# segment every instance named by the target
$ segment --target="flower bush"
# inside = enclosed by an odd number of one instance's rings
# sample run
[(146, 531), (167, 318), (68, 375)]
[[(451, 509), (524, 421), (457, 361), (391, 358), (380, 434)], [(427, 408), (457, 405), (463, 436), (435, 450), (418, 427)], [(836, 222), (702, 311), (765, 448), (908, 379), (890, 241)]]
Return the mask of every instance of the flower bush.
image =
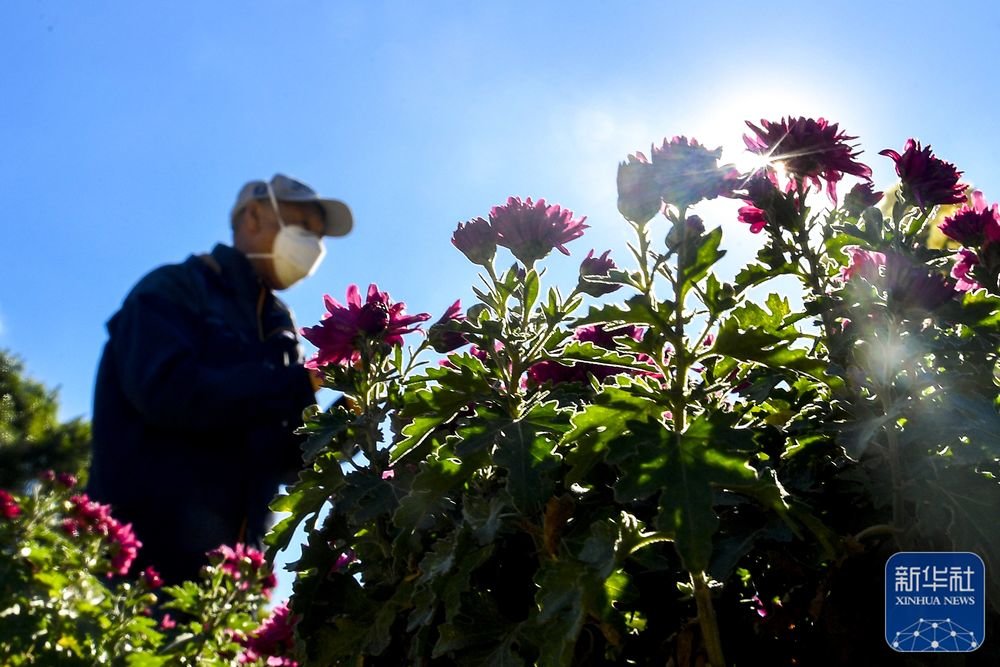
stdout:
[(114, 519), (108, 506), (97, 503), (78, 491), (73, 475), (47, 473), (23, 496), (0, 489), (0, 665), (80, 665), (117, 664), (134, 666), (264, 664), (295, 666), (291, 644), (273, 638), (290, 635), (292, 623), (286, 609), (279, 607), (261, 623), (264, 607), (275, 581), (260, 551), (240, 545), (213, 550), (200, 580), (167, 587), (152, 566), (135, 573), (133, 564), (142, 546), (129, 527)]
[[(633, 236), (630, 262), (591, 250), (583, 260), (578, 283), (567, 291), (543, 284), (545, 257), (582, 237), (586, 224), (564, 207), (516, 198), (456, 227), (451, 243), (482, 271), (472, 307), (451, 306), (423, 338), (411, 330), (431, 314), (409, 315), (373, 284), (364, 307), (352, 286), (347, 309), (332, 306), (320, 326), (303, 331), (319, 348), (312, 364), (345, 399), (306, 416), (308, 466), (273, 509), (289, 513), (268, 537), (272, 552), (287, 544), (299, 525), (307, 534), (290, 604), (306, 664), (583, 665), (672, 664), (898, 664), (881, 635), (882, 575), (887, 556), (899, 550), (968, 550), (1000, 565), (1000, 532), (990, 517), (1000, 502), (995, 371), (1000, 330), (996, 212), (979, 193), (970, 199), (957, 169), (911, 138), (902, 154), (886, 149), (902, 182), (887, 195), (876, 191), (854, 137), (822, 119), (790, 118), (748, 125), (747, 146), (768, 164), (747, 175), (719, 162), (722, 153), (680, 136), (627, 158), (618, 168), (618, 208)], [(724, 233), (692, 213), (701, 201), (720, 196), (744, 200), (737, 219), (751, 225), (758, 256), (727, 281), (718, 272)], [(802, 308), (778, 293), (758, 296), (773, 280), (790, 277), (801, 286)], [(358, 310), (378, 301), (378, 327), (358, 325)], [(1000, 653), (989, 640), (976, 654), (989, 665)], [(855, 182), (837, 207), (837, 189), (845, 178)], [(496, 255), (510, 249), (513, 266)]]

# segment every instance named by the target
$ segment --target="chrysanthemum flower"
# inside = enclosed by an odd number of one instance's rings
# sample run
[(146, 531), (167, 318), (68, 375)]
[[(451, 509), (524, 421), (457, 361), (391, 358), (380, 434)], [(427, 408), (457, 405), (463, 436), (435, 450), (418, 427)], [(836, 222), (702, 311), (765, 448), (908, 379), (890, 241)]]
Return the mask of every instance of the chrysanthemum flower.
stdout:
[(731, 165), (718, 165), (723, 148), (709, 150), (695, 140), (680, 136), (663, 142), (662, 146), (652, 148), (652, 165), (654, 178), (661, 198), (667, 203), (683, 209), (698, 202), (729, 194), (737, 187), (738, 173)]
[(654, 217), (662, 209), (662, 201), (653, 166), (649, 162), (643, 153), (638, 153), (628, 155), (626, 162), (619, 163), (617, 175), (618, 209), (626, 219), (639, 224), (644, 224)]
[(946, 218), (939, 226), (942, 233), (965, 246), (978, 246), (982, 244), (990, 227), (1000, 229), (1000, 207), (997, 203), (988, 209), (983, 192), (976, 190), (973, 194), (973, 206), (965, 206), (952, 216)]
[(480, 217), (478, 217), (465, 223), (460, 223), (452, 236), (452, 244), (462, 252), (472, 263), (487, 266), (495, 256), (497, 244), (496, 233), (488, 221)]
[(608, 277), (611, 270), (618, 267), (609, 256), (611, 250), (605, 251), (601, 256), (595, 257), (593, 248), (581, 263), (579, 270), (580, 278), (577, 289), (586, 294), (597, 297), (608, 294), (620, 289), (620, 285), (607, 284), (588, 280), (589, 277)]
[(78, 494), (70, 497), (67, 518), (63, 520), (62, 527), (65, 532), (75, 538), (83, 534), (91, 534), (107, 538), (110, 546), (111, 568), (108, 573), (109, 577), (114, 574), (125, 575), (134, 561), (142, 544), (136, 537), (131, 524), (122, 524), (111, 516), (111, 506), (94, 502), (85, 494)]
[(739, 221), (750, 225), (750, 231), (755, 234), (760, 232), (766, 227), (767, 221), (766, 212), (761, 209), (754, 206), (745, 206), (738, 209), (738, 219)]
[(849, 257), (848, 265), (842, 269), (841, 276), (842, 280), (848, 281), (857, 276), (874, 283), (880, 276), (880, 267), (885, 267), (886, 257), (884, 253), (864, 249), (859, 246), (850, 245), (842, 247), (842, 252)]
[(0, 489), (0, 515), (9, 521), (20, 515), (21, 509), (15, 498), (10, 493), (5, 490)]
[(563, 244), (580, 237), (588, 226), (583, 224), (587, 217), (573, 220), (573, 212), (558, 205), (548, 205), (543, 198), (534, 203), (530, 197), (523, 201), (518, 197), (510, 197), (505, 205), (492, 207), (489, 216), (490, 223), (497, 235), (497, 244), (507, 248), (527, 267), (531, 267), (534, 262), (546, 256), (555, 248), (565, 255), (570, 254)]
[(826, 182), (828, 195), (832, 201), (836, 202), (836, 183), (847, 173), (866, 179), (872, 177), (870, 168), (854, 159), (861, 153), (847, 142), (857, 138), (840, 131), (837, 123), (831, 124), (824, 119), (794, 118), (790, 117), (777, 122), (762, 120), (760, 128), (747, 120), (746, 124), (756, 136), (744, 135), (744, 141), (749, 151), (766, 157), (769, 161), (782, 163), (787, 174), (822, 189), (822, 181)]
[(954, 164), (946, 162), (934, 156), (930, 146), (923, 147), (912, 138), (907, 140), (902, 155), (893, 149), (884, 149), (880, 154), (891, 158), (895, 163), (897, 173), (901, 181), (903, 195), (906, 200), (915, 204), (921, 209), (940, 204), (959, 204), (966, 201), (965, 185), (958, 182), (962, 172), (958, 171)]
[(253, 632), (247, 637), (237, 636), (236, 640), (245, 648), (237, 660), (239, 664), (256, 663), (264, 659), (266, 665), (277, 667), (295, 667), (299, 664), (288, 656), (293, 653), (295, 647), (294, 638), (294, 626), (298, 619), (292, 616), (286, 602), (276, 606), (269, 617)]
[(430, 315), (426, 313), (405, 316), (405, 302), (393, 303), (386, 292), (380, 292), (375, 284), (370, 285), (367, 293), (366, 302), (362, 304), (357, 285), (351, 284), (347, 291), (347, 305), (343, 306), (329, 295), (323, 296), (327, 311), (319, 325), (302, 328), (301, 334), (318, 348), (317, 354), (306, 362), (306, 367), (315, 369), (331, 364), (351, 363), (360, 359), (362, 347), (365, 341), (379, 342), (391, 346), (402, 345), (402, 336), (417, 329), (414, 325), (429, 319)]
[(970, 276), (973, 267), (980, 263), (978, 255), (973, 251), (966, 248), (961, 248), (956, 255), (957, 260), (952, 269), (950, 276), (956, 280), (955, 290), (963, 292), (979, 288), (982, 286)]

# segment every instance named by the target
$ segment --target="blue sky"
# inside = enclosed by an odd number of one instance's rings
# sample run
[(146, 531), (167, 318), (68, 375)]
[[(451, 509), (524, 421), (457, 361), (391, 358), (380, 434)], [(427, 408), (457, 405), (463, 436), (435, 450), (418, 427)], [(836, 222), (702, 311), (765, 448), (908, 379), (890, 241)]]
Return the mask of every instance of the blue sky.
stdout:
[[(611, 249), (623, 264), (628, 231), (615, 208), (615, 172), (620, 159), (680, 133), (737, 156), (744, 120), (797, 115), (824, 116), (859, 137), (879, 187), (892, 184), (892, 163), (876, 153), (915, 136), (958, 165), (991, 202), (1000, 200), (1000, 135), (995, 126), (1000, 100), (1000, 6), (992, 2), (676, 2), (326, 2), (298, 0), (150, 3), (101, 0), (7, 0), (0, 19), (0, 171), (4, 242), (0, 247), (0, 346), (21, 355), (31, 376), (60, 388), (63, 417), (89, 416), (93, 377), (105, 336), (104, 323), (144, 272), (228, 240), (227, 213), (242, 182), (284, 171), (353, 206), (356, 232), (328, 244), (329, 255), (316, 276), (284, 294), (303, 326), (319, 320), (324, 292), (342, 298), (348, 284), (376, 282), (413, 311), (440, 314), (456, 297), (468, 304), (476, 271), (448, 242), (457, 223), (483, 214), (510, 195), (541, 197), (588, 216), (589, 232), (548, 263), (550, 279), (569, 288), (586, 251)], [(750, 258), (761, 242), (735, 220), (735, 202), (714, 202), (700, 212), (710, 225), (722, 224), (733, 260)]]

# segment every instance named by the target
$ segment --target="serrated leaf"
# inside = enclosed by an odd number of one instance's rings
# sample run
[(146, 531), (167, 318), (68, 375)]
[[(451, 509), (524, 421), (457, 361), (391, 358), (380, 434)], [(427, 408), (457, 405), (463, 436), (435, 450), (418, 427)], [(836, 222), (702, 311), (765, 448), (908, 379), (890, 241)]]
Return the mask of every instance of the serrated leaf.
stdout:
[(585, 407), (571, 418), (571, 428), (561, 439), (560, 448), (571, 447), (565, 459), (572, 466), (565, 479), (566, 485), (581, 481), (595, 464), (604, 457), (611, 443), (627, 431), (628, 422), (657, 418), (665, 409), (647, 397), (634, 394), (625, 388), (607, 386)]
[(553, 481), (545, 474), (558, 466), (558, 455), (553, 452), (554, 442), (544, 435), (539, 435), (533, 425), (523, 421), (516, 421), (505, 428), (500, 435), (493, 457), (493, 462), (507, 471), (507, 483), (506, 488), (515, 506), (523, 512), (529, 513), (535, 510), (550, 494)]
[(702, 237), (701, 242), (689, 265), (683, 268), (680, 274), (678, 282), (678, 292), (681, 299), (691, 287), (705, 276), (713, 265), (719, 261), (727, 252), (719, 249), (722, 237), (722, 227), (717, 227)]
[(700, 417), (682, 434), (673, 433), (658, 422), (630, 423), (631, 433), (616, 441), (614, 461), (623, 473), (615, 487), (615, 496), (621, 502), (636, 502), (659, 492), (659, 513), (655, 524), (660, 531), (673, 538), (686, 570), (701, 573), (707, 568), (712, 549), (712, 537), (718, 526), (718, 519), (713, 508), (713, 488), (729, 485), (747, 485), (756, 481), (756, 472), (747, 465), (745, 457), (734, 453), (731, 446), (720, 446), (721, 442), (740, 441), (740, 435), (727, 428), (718, 428), (708, 418)]
[[(642, 294), (636, 295), (625, 301), (624, 308), (616, 304), (606, 304), (598, 307), (592, 306), (587, 314), (574, 322), (574, 327), (595, 324), (608, 325), (618, 323), (642, 325), (666, 328), (669, 324), (665, 317), (654, 311), (648, 298)], [(669, 311), (673, 306), (672, 302), (666, 301), (659, 305)]]

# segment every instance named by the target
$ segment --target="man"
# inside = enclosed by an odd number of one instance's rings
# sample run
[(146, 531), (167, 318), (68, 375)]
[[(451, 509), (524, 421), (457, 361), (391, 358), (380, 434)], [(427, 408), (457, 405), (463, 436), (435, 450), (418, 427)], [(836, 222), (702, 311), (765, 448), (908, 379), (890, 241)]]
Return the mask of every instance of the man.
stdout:
[(88, 492), (93, 499), (110, 504), (117, 519), (131, 523), (141, 543), (138, 566), (154, 565), (168, 583), (196, 577), (209, 549), (238, 542), (259, 545), (267, 528), (269, 503), (280, 482), (292, 480), (302, 461), (294, 429), (301, 424), (301, 410), (315, 402), (313, 378), (304, 367), (290, 310), (273, 294), (312, 274), (325, 254), (322, 236), (344, 236), (354, 224), (349, 208), (340, 201), (322, 198), (302, 182), (277, 174), (269, 182), (252, 181), (241, 189), (231, 215), (233, 247), (219, 244), (209, 254), (189, 257), (184, 263), (157, 267), (136, 285), (107, 325), (109, 336), (99, 366), (94, 399), (92, 458)]

